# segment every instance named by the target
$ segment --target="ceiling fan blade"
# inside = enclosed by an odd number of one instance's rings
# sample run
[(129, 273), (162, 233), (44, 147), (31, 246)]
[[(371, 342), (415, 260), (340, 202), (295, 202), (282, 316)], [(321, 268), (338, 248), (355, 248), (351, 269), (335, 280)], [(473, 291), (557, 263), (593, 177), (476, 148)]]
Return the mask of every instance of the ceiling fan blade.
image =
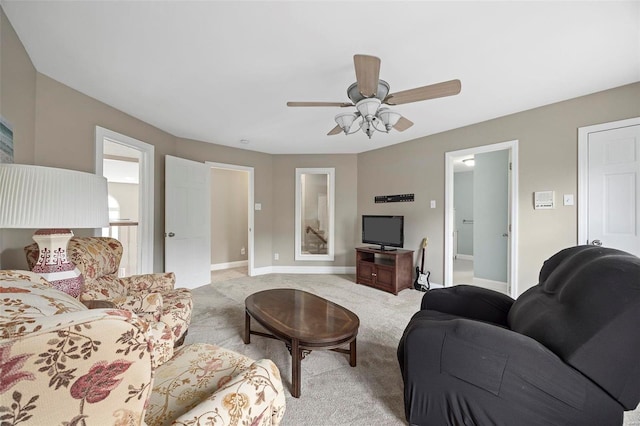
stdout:
[(461, 90), (461, 83), (458, 79), (421, 87), (390, 94), (385, 98), (384, 103), (391, 105), (397, 105), (420, 101), (437, 98), (455, 95), (459, 94)]
[(354, 104), (345, 102), (287, 102), (287, 106), (292, 107), (347, 107), (354, 106)]
[(338, 125), (337, 125), (326, 135), (335, 135), (343, 132), (340, 126)]
[(355, 72), (359, 92), (365, 97), (372, 97), (376, 95), (378, 88), (380, 66), (381, 60), (374, 56), (355, 54), (354, 59)]
[(411, 127), (414, 123), (404, 117), (401, 117), (395, 125), (394, 128), (395, 129), (401, 132)]

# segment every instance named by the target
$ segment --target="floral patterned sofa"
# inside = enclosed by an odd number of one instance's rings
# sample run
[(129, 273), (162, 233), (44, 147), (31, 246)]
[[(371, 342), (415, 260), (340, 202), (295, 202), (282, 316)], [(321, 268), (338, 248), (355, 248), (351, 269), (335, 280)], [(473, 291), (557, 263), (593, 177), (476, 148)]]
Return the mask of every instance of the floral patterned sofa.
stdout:
[(3, 425), (31, 424), (84, 425), (279, 425), (285, 410), (285, 397), (278, 369), (269, 359), (254, 361), (240, 354), (210, 344), (197, 344), (184, 346), (177, 350), (171, 359), (159, 366), (154, 363), (153, 339), (149, 337), (147, 323), (129, 311), (116, 309), (89, 309), (77, 299), (50, 287), (44, 279), (29, 271), (0, 271), (0, 420)]
[[(107, 237), (73, 237), (68, 244), (67, 254), (70, 260), (75, 263), (84, 278), (85, 289), (79, 298), (84, 301), (95, 300), (107, 300), (115, 303), (117, 307), (131, 311), (149, 322), (161, 322), (169, 326), (170, 332), (166, 337), (171, 337), (175, 345), (179, 346), (183, 341), (190, 322), (192, 310), (192, 296), (190, 290), (183, 288), (174, 288), (175, 278), (174, 273), (145, 274), (119, 278), (117, 274), (123, 251), (122, 245), (118, 240)], [(39, 254), (37, 244), (32, 244), (24, 248), (29, 268), (33, 269)]]

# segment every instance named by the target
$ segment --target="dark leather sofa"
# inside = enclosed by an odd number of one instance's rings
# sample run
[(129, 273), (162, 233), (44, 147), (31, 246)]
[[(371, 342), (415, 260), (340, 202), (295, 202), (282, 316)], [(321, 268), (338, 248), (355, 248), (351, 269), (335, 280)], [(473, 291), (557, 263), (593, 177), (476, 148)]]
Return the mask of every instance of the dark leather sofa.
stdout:
[(423, 298), (421, 308), (410, 321), (399, 343), (398, 358), (404, 382), (405, 419), (412, 425), (622, 425), (624, 411), (635, 409), (640, 400), (640, 258), (615, 249), (592, 246), (577, 246), (560, 251), (545, 262), (540, 272), (539, 283), (514, 300), (502, 294), (472, 286), (462, 285), (428, 291)]

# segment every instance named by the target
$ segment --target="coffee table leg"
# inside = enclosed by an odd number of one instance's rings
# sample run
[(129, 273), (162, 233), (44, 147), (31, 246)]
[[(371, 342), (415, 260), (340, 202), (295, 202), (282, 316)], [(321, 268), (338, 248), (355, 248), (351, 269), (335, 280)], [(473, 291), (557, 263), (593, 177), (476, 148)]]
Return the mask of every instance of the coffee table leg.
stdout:
[(291, 393), (293, 397), (298, 398), (300, 397), (301, 389), (301, 380), (300, 375), (301, 371), (301, 353), (299, 347), (299, 343), (297, 339), (292, 339), (291, 345), (292, 365), (292, 391)]
[(245, 322), (244, 339), (243, 339), (245, 344), (249, 344), (250, 342), (250, 316), (245, 310)]
[(350, 344), (350, 366), (355, 367), (356, 365), (357, 358), (356, 345), (356, 340), (354, 337), (354, 339)]

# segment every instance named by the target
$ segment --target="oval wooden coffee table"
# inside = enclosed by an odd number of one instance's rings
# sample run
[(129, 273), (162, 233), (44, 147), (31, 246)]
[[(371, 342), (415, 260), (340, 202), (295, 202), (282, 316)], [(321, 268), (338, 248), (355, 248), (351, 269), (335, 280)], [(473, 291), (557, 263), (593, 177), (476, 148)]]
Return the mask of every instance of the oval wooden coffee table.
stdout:
[[(245, 324), (244, 343), (249, 344), (251, 334), (282, 340), (287, 345), (292, 357), (292, 396), (298, 398), (300, 394), (301, 382), (301, 360), (313, 350), (331, 350), (350, 355), (350, 366), (356, 367), (356, 337), (359, 325), (359, 318), (352, 312), (341, 306), (313, 294), (298, 289), (273, 289), (254, 293), (245, 299)], [(251, 330), (250, 325), (251, 317), (272, 334)], [(349, 344), (349, 349), (341, 349), (345, 344)]]

